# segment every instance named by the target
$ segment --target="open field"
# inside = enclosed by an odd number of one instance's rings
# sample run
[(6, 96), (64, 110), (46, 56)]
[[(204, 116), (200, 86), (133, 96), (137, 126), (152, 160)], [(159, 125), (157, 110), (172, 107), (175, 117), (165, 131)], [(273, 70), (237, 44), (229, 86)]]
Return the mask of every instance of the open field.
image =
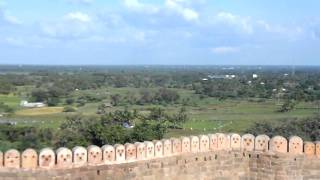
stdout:
[[(239, 99), (219, 101), (215, 98), (206, 98), (202, 99), (192, 91), (176, 89), (179, 92), (182, 99), (187, 97), (191, 99), (190, 104), (186, 106), (190, 119), (183, 125), (183, 129), (170, 130), (166, 136), (179, 136), (183, 135), (207, 133), (222, 131), (225, 132), (243, 132), (250, 126), (256, 122), (263, 121), (271, 121), (276, 123), (285, 118), (304, 118), (314, 115), (318, 112), (317, 105), (310, 103), (301, 103), (292, 111), (285, 113), (276, 112), (279, 107), (274, 100), (254, 101), (250, 101), (246, 99)], [(14, 121), (23, 126), (28, 125), (34, 126), (58, 128), (68, 115), (72, 115), (74, 113), (63, 113), (63, 103), (59, 104), (59, 107), (50, 107), (30, 109), (20, 109), (19, 106), (20, 98), (12, 95), (0, 95), (0, 101), (5, 103), (16, 109), (16, 113), (11, 116), (7, 119)], [(97, 107), (103, 102), (110, 102), (110, 94), (117, 94), (125, 95), (126, 93), (133, 92), (137, 93), (141, 89), (133, 88), (108, 88), (104, 89), (84, 91), (75, 91), (72, 97), (76, 98), (84, 94), (88, 94), (101, 96), (101, 101), (99, 102), (88, 103), (84, 106), (77, 108), (77, 113), (80, 113), (86, 116), (96, 115)], [(143, 105), (145, 106), (133, 105), (111, 107), (107, 110), (110, 112), (123, 109), (126, 107), (130, 109), (136, 109), (141, 113), (148, 113), (148, 108), (153, 107), (162, 107), (169, 113), (174, 113), (178, 111), (182, 105), (170, 104), (165, 106), (161, 105)]]
[(13, 108), (17, 108), (19, 105), (21, 100), (20, 99), (20, 98), (14, 95), (10, 95), (12, 94), (8, 95), (0, 95), (0, 102), (4, 102), (7, 105)]
[(191, 113), (191, 117), (189, 121), (185, 124), (183, 130), (176, 130), (169, 132), (168, 136), (185, 135), (192, 133), (192, 134), (196, 134), (216, 132), (243, 132), (250, 126), (257, 122), (267, 121), (275, 123), (275, 124), (286, 118), (286, 119), (301, 118), (309, 117), (318, 113), (318, 109), (300, 109), (303, 107), (310, 106), (310, 104), (302, 104), (296, 109), (290, 112), (284, 113), (280, 113), (276, 111), (278, 107), (275, 103), (271, 101), (255, 103), (242, 100), (237, 101), (230, 101), (220, 102), (219, 104), (215, 104), (214, 109), (210, 108), (210, 103), (206, 108), (205, 106), (201, 109), (190, 108), (189, 111)]
[(17, 111), (15, 114), (19, 116), (34, 116), (49, 115), (53, 114), (62, 113), (63, 111), (63, 107), (44, 107), (40, 108), (37, 108), (25, 109)]

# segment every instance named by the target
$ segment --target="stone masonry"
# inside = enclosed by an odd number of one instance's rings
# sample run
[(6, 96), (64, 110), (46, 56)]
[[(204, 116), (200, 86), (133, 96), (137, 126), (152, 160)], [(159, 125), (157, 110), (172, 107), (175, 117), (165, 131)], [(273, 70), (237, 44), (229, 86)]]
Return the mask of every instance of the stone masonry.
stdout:
[[(242, 136), (234, 134), (220, 134), (203, 135), (198, 138), (192, 137), (174, 138), (169, 141), (167, 140), (119, 145), (112, 146), (108, 145), (103, 148), (96, 146), (90, 146), (86, 149), (82, 147), (76, 147), (72, 151), (65, 148), (59, 148), (56, 152), (48, 148), (41, 150), (38, 156), (36, 151), (29, 149), (21, 153), (15, 150), (10, 150), (4, 153), (0, 153), (0, 180), (96, 180), (125, 180), (129, 179), (144, 180), (158, 180), (162, 179), (187, 180), (201, 179), (232, 180), (315, 180), (320, 179), (320, 161), (317, 149), (318, 142), (303, 142), (298, 136), (293, 136), (288, 140), (280, 136), (270, 138), (263, 135), (255, 137), (247, 134)], [(139, 151), (145, 151), (138, 158)], [(222, 148), (218, 148), (219, 144), (224, 144)], [(237, 143), (241, 140), (240, 147)], [(167, 143), (171, 141), (171, 146)], [(186, 138), (190, 138), (189, 142)]]

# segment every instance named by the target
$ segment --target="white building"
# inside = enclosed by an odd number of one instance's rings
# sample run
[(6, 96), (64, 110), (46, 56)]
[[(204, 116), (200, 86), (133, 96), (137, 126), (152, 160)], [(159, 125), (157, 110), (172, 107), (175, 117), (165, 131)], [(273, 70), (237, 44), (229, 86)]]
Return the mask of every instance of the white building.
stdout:
[(252, 75), (253, 79), (254, 79), (258, 78), (258, 75), (256, 74), (254, 74)]
[(21, 101), (20, 106), (27, 108), (37, 108), (44, 107), (47, 105), (41, 102), (36, 102), (30, 103), (27, 101)]

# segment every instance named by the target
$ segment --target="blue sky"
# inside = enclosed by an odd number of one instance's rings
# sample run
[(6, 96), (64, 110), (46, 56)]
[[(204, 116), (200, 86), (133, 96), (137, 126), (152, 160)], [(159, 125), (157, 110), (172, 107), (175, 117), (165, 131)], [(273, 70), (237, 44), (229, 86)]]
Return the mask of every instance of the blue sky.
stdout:
[(320, 1), (316, 0), (303, 1), (299, 0), (162, 0), (30, 0), (26, 1), (16, 0), (0, 0), (0, 64), (49, 64), (53, 65), (68, 64), (91, 64), (114, 65), (121, 64), (132, 65), (146, 64), (219, 65), (229, 64), (242, 65), (320, 65)]

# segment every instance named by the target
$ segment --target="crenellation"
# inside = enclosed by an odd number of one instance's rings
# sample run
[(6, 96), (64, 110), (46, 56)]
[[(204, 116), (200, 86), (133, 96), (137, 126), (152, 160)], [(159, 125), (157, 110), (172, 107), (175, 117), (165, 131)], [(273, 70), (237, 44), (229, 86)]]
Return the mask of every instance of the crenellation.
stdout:
[(20, 152), (14, 149), (13, 149), (6, 151), (4, 155), (4, 167), (9, 168), (18, 168), (16, 169), (20, 168)]
[[(56, 178), (66, 179), (75, 179), (73, 177), (87, 177), (83, 179), (94, 179), (109, 176), (118, 177), (121, 179), (136, 179), (142, 175), (145, 178), (157, 179), (170, 178), (176, 179), (196, 177), (213, 177), (225, 179), (235, 178), (254, 179), (258, 177), (262, 179), (284, 178), (291, 179), (293, 178), (302, 179), (302, 177), (320, 177), (320, 169), (319, 152), (320, 142), (304, 142), (299, 136), (292, 136), (288, 140), (281, 136), (276, 136), (271, 139), (265, 135), (260, 135), (256, 137), (250, 134), (245, 134), (241, 136), (238, 134), (225, 134), (219, 133), (215, 134), (157, 140), (151, 141), (131, 143), (111, 145), (105, 145), (101, 148), (97, 146), (92, 145), (86, 148), (78, 146), (70, 150), (64, 147), (59, 148), (55, 151), (49, 148), (42, 149), (38, 156), (36, 151), (32, 149), (27, 149), (20, 154), (18, 150), (9, 150), (2, 156), (4, 168), (0, 166), (0, 175), (8, 174), (16, 172), (22, 172), (29, 177), (35, 176), (44, 178), (50, 169), (50, 175)], [(194, 176), (195, 173), (200, 173), (199, 176)], [(308, 173), (302, 171), (304, 167)], [(78, 175), (73, 176), (74, 172)]]
[(242, 136), (241, 139), (241, 149), (244, 151), (253, 151), (255, 146), (255, 137), (251, 134), (246, 134)]
[(115, 155), (116, 163), (124, 163), (126, 160), (126, 153), (125, 146), (121, 144), (117, 144), (114, 146), (115, 150)]
[(303, 154), (303, 142), (302, 138), (301, 138), (297, 136), (293, 136), (289, 138), (289, 153), (292, 154), (296, 155), (301, 154)]
[(285, 137), (280, 136), (276, 136), (272, 138), (271, 139), (269, 143), (270, 149), (268, 150), (275, 152), (283, 153), (287, 153), (288, 151), (288, 146), (287, 139), (283, 138)]
[(200, 151), (200, 146), (199, 137), (195, 136), (190, 136), (191, 142), (191, 151), (192, 153), (196, 153)]
[(102, 163), (102, 151), (100, 147), (94, 145), (90, 145), (87, 149), (88, 157), (88, 164), (91, 165), (98, 165)]
[(230, 136), (230, 148), (233, 150), (240, 150), (241, 148), (241, 136), (238, 134), (232, 134), (228, 135)]
[(155, 153), (154, 155), (156, 158), (163, 157), (163, 147), (164, 149), (162, 142), (163, 141), (158, 140), (154, 140), (153, 143), (154, 143)]
[(191, 152), (190, 139), (189, 137), (181, 137), (182, 147), (182, 153), (190, 153)]
[(88, 158), (87, 149), (81, 146), (77, 146), (72, 149), (73, 157), (73, 165), (76, 166), (83, 166), (87, 164)]
[(135, 145), (130, 143), (126, 143), (125, 146), (125, 157), (127, 162), (135, 161), (137, 157), (137, 152), (136, 147)]
[(173, 155), (177, 155), (181, 154), (182, 151), (182, 147), (181, 140), (177, 138), (171, 138), (172, 146), (172, 153)]
[(146, 152), (146, 157), (147, 159), (151, 159), (154, 158), (155, 154), (155, 152), (154, 143), (150, 141), (145, 141), (144, 144), (145, 142)]
[(209, 137), (206, 135), (201, 135), (199, 136), (200, 146), (200, 152), (206, 152), (210, 150)]
[(140, 142), (136, 142), (135, 145), (137, 149), (137, 160), (144, 160), (146, 157), (146, 149), (145, 144)]
[(41, 150), (39, 156), (39, 167), (42, 168), (53, 168), (55, 165), (55, 152), (50, 148), (45, 148)]
[(317, 157), (320, 158), (320, 141), (316, 141), (315, 144), (316, 148), (316, 152), (315, 152)]
[(221, 133), (217, 133), (216, 136), (217, 134), (217, 141), (218, 139), (217, 144), (217, 150), (225, 150), (229, 149), (229, 142), (228, 138), (225, 134)]
[(22, 152), (21, 157), (21, 168), (26, 169), (36, 169), (38, 166), (38, 156), (37, 152), (33, 149), (26, 149), (26, 150)]
[(171, 156), (172, 154), (172, 143), (170, 139), (164, 139), (162, 140), (164, 147), (164, 153), (163, 151), (164, 155), (165, 156)]
[(266, 135), (258, 135), (255, 139), (255, 151), (260, 151), (265, 152), (269, 150), (269, 145), (270, 137)]
[(210, 142), (209, 147), (210, 145), (210, 151), (216, 151), (218, 148), (218, 139), (216, 134), (209, 134), (208, 137), (209, 135), (209, 140)]
[(72, 167), (72, 151), (70, 149), (63, 147), (62, 147), (56, 150), (57, 161), (56, 164), (57, 169), (58, 168), (68, 168)]

